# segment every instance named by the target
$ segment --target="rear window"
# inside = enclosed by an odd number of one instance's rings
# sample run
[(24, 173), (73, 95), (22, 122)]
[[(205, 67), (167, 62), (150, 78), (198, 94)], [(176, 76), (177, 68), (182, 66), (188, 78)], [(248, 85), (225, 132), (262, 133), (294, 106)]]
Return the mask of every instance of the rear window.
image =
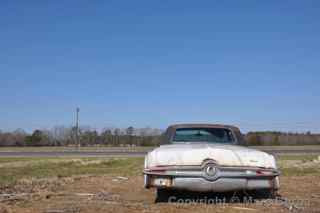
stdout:
[(173, 138), (173, 143), (178, 142), (201, 142), (218, 143), (222, 143), (224, 144), (229, 143), (233, 143), (234, 139), (232, 133), (229, 129), (221, 128), (182, 128), (180, 129), (176, 129), (176, 131)]

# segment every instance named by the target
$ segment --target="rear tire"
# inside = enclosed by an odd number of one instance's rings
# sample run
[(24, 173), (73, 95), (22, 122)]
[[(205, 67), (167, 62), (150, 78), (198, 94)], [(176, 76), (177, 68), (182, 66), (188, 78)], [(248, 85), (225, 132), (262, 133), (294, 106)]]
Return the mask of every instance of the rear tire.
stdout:
[(265, 189), (261, 190), (257, 190), (255, 194), (257, 199), (275, 199), (278, 195), (277, 190), (275, 189)]
[(162, 202), (168, 202), (168, 200), (171, 194), (170, 190), (164, 189), (157, 189), (156, 194), (156, 198), (155, 202), (157, 203)]

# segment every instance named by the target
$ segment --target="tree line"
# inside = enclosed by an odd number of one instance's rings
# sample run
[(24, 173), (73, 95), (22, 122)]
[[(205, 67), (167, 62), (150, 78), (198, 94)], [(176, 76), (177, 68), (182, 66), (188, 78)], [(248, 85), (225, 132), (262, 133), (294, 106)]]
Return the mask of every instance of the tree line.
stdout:
[[(74, 146), (78, 145), (78, 141), (82, 146), (158, 146), (160, 143), (164, 132), (162, 130), (154, 128), (135, 128), (131, 126), (127, 128), (106, 128), (101, 131), (98, 131), (89, 127), (83, 127), (79, 128), (77, 138), (77, 129), (74, 127), (57, 126), (49, 130), (42, 129), (42, 130), (37, 129), (30, 134), (21, 129), (10, 132), (4, 132), (0, 130), (0, 146)], [(247, 145), (320, 145), (320, 134), (313, 134), (309, 132), (303, 133), (291, 133), (268, 131), (262, 132), (249, 132), (243, 136)]]
[(92, 146), (96, 145), (107, 146), (156, 146), (160, 144), (161, 137), (163, 132), (159, 129), (153, 128), (136, 128), (132, 127), (124, 128), (106, 128), (101, 131), (98, 131), (89, 127), (80, 127), (77, 135), (77, 128), (71, 127), (58, 126), (48, 130), (34, 130), (30, 135), (23, 130), (21, 128), (11, 132), (4, 132), (0, 131), (0, 146), (75, 146), (79, 143), (83, 146)]
[(289, 133), (270, 131), (265, 131), (263, 132), (249, 132), (244, 136), (245, 140), (248, 145), (254, 145), (258, 146), (263, 145), (320, 145), (320, 134), (312, 134), (311, 132), (301, 133)]

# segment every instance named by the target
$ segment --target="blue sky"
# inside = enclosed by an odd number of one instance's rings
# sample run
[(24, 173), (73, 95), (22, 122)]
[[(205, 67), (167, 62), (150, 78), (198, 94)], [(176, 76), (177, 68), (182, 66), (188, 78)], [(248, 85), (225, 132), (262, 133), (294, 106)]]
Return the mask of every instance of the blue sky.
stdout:
[(124, 127), (131, 125), (138, 127), (148, 126), (162, 128), (172, 123), (195, 122), (225, 123), (238, 125), (244, 130), (320, 131), (320, 1), (314, 1), (177, 1), (88, 1), (9, 1), (0, 2), (0, 130), (13, 130), (19, 127), (30, 131), (36, 128), (48, 128), (58, 125), (72, 125), (74, 121), (74, 111), (77, 106), (81, 107), (80, 116), (81, 124), (99, 128), (111, 126)]

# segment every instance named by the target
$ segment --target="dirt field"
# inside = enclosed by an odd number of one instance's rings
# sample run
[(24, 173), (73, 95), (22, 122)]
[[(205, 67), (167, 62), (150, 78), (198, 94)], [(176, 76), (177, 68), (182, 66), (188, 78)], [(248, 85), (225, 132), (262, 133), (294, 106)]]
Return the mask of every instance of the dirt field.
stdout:
[[(18, 180), (13, 184), (6, 185), (2, 184), (1, 188), (0, 207), (0, 213), (24, 213), (28, 212), (51, 213), (113, 212), (214, 212), (257, 212), (261, 211), (272, 212), (320, 212), (320, 176), (318, 170), (302, 170), (307, 173), (295, 173), (302, 167), (315, 167), (318, 169), (319, 162), (316, 160), (290, 159), (281, 160), (281, 166), (287, 173), (281, 177), (281, 189), (280, 191), (281, 199), (273, 200), (259, 200), (254, 203), (250, 202), (239, 202), (239, 200), (244, 198), (243, 195), (234, 195), (239, 198), (229, 201), (229, 203), (224, 203), (222, 199), (225, 195), (217, 194), (219, 200), (214, 204), (206, 204), (203, 202), (197, 202), (186, 204), (180, 203), (179, 197), (173, 198), (171, 203), (154, 203), (155, 198), (155, 194), (154, 190), (147, 190), (143, 188), (143, 177), (138, 173), (143, 165), (135, 166), (140, 160), (134, 162), (131, 169), (137, 171), (128, 173), (125, 177), (122, 170), (115, 169), (108, 173), (101, 175), (70, 175), (70, 177), (48, 177), (35, 179), (26, 177)], [(200, 198), (205, 200), (208, 196), (215, 198), (216, 195), (201, 195)], [(94, 166), (102, 162), (92, 162)], [(190, 198), (196, 201), (198, 197)], [(14, 166), (18, 169), (17, 161)], [(27, 167), (24, 161), (23, 167)], [(115, 165), (121, 166), (121, 162)], [(7, 160), (4, 167), (8, 165)]]

